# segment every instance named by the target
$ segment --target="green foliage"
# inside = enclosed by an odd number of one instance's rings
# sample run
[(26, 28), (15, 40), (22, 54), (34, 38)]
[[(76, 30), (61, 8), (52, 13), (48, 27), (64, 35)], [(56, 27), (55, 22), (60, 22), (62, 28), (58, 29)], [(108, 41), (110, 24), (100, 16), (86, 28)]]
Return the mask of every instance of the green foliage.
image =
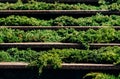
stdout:
[(60, 16), (62, 17), (58, 17), (54, 19), (52, 23), (53, 23), (52, 26), (74, 26), (74, 25), (78, 26), (79, 25), (77, 21), (78, 20), (72, 17), (66, 16)]
[(9, 9), (16, 10), (71, 10), (74, 9), (75, 10), (82, 9), (80, 10), (85, 9), (90, 9), (96, 7), (91, 5), (87, 6), (86, 4), (82, 4), (78, 3), (79, 4), (75, 4), (69, 5), (71, 4), (57, 3), (58, 2), (53, 3), (49, 3), (41, 2), (31, 1), (27, 3), (23, 3), (19, 1), (20, 2), (14, 3), (0, 3), (0, 9), (3, 10)]
[(18, 42), (59, 42), (74, 43), (80, 43), (84, 45), (82, 46), (88, 47), (89, 45), (89, 43), (109, 43), (113, 42), (116, 43), (120, 41), (120, 34), (119, 36), (120, 31), (114, 29), (109, 27), (105, 27), (97, 30), (90, 29), (86, 31), (79, 31), (71, 28), (66, 29), (52, 30), (30, 30), (26, 31), (22, 30), (6, 28), (0, 28), (0, 30), (1, 36), (0, 34), (1, 43), (5, 43)]
[(114, 3), (108, 6), (109, 11), (110, 10), (116, 10), (114, 11), (119, 10), (120, 10), (120, 3)]
[(117, 65), (120, 65), (120, 59), (118, 59), (118, 61), (113, 64)]
[(31, 62), (36, 59), (36, 58), (38, 55), (39, 54), (35, 51), (30, 49), (24, 50), (20, 50), (16, 48), (10, 48), (12, 49), (8, 49), (7, 51), (14, 60), (12, 61), (18, 61)]
[(85, 75), (83, 79), (119, 79), (120, 77), (118, 76), (119, 77), (116, 76), (104, 73), (100, 73), (96, 72), (98, 73), (93, 72), (91, 73), (89, 73)]
[(24, 16), (14, 15), (9, 16), (5, 18), (0, 18), (0, 25), (3, 26), (120, 26), (120, 16), (118, 15), (108, 15), (110, 16), (106, 15), (104, 15), (97, 13), (99, 14), (94, 15), (90, 17), (84, 17), (84, 18), (82, 17), (74, 18), (70, 16), (61, 16), (57, 17), (54, 19), (46, 20), (37, 18)]
[[(12, 48), (5, 50), (0, 50), (0, 60), (1, 62), (5, 61), (22, 62), (27, 62), (31, 64), (28, 66), (35, 66), (39, 68), (39, 72), (41, 72), (43, 68), (47, 66), (50, 67), (55, 68), (53, 69), (59, 68), (61, 67), (61, 63), (90, 63), (105, 64), (103, 63), (108, 64), (106, 63), (111, 64), (118, 63), (120, 58), (120, 47), (115, 46), (113, 47), (103, 47), (99, 49), (95, 50), (97, 49), (92, 50), (88, 49), (89, 50), (71, 49), (73, 48), (69, 49), (55, 49), (43, 51), (39, 50), (41, 51), (30, 50), (32, 49), (21, 50), (16, 48)], [(116, 64), (114, 65), (118, 65), (120, 64)]]
[(29, 31), (22, 33), (25, 34), (24, 37), (23, 37), (25, 42), (29, 42), (33, 41), (34, 42), (56, 42), (61, 41), (61, 37), (58, 35), (56, 31), (50, 30), (31, 30), (33, 31)]
[[(85, 50), (75, 49), (55, 49), (43, 51), (35, 51), (30, 49), (22, 50), (15, 48), (11, 48), (7, 50), (0, 50), (0, 61), (3, 62), (9, 61), (18, 62), (26, 62), (30, 63), (30, 66), (36, 66), (39, 68), (39, 72), (41, 72), (44, 67), (49, 66), (55, 68), (53, 69), (59, 68), (61, 67), (61, 63), (95, 63), (102, 64), (106, 63), (111, 64), (120, 65), (120, 47), (115, 46), (117, 47), (103, 47), (99, 49), (90, 50), (90, 49)], [(74, 29), (62, 29), (54, 31), (52, 30), (35, 30), (27, 31), (11, 29), (4, 28), (0, 28), (0, 43), (15, 42), (65, 42), (80, 43), (84, 45), (87, 49), (89, 47), (89, 43), (102, 43), (119, 42), (120, 40), (120, 31), (116, 31), (115, 29), (111, 28), (104, 28), (97, 30), (90, 29), (86, 31), (78, 31)], [(31, 17), (14, 15), (9, 16), (5, 18), (0, 18), (0, 25), (7, 26), (119, 26), (120, 24), (120, 16), (118, 15), (109, 15), (96, 14), (98, 15), (83, 18), (83, 17), (78, 18), (74, 18), (69, 16), (61, 16), (54, 19), (46, 20), (39, 19)], [(20, 0), (16, 3), (0, 3), (0, 10), (112, 10), (116, 11), (120, 10), (120, 0), (99, 0), (99, 6), (88, 5), (79, 3), (75, 4), (55, 3), (49, 3), (41, 2), (31, 1), (27, 3), (22, 3), (21, 0)], [(117, 77), (112, 75), (100, 73), (90, 73), (85, 76), (84, 75), (84, 79), (119, 79), (120, 75)]]
[(114, 3), (118, 3), (119, 5), (120, 1), (120, 0), (99, 0), (99, 4), (103, 4), (106, 5)]
[(37, 60), (34, 61), (29, 64), (32, 66), (37, 66), (39, 69), (40, 74), (41, 73), (43, 68), (47, 66), (49, 66), (55, 69), (58, 68), (62, 67), (61, 66), (62, 61), (61, 60), (58, 54), (54, 53), (55, 54), (49, 53), (46, 52), (46, 53), (40, 55), (37, 59)]
[(30, 26), (38, 26), (42, 24), (43, 24), (43, 26), (45, 25), (41, 22), (44, 20), (40, 20), (32, 17), (28, 18), (27, 16), (20, 16), (16, 15), (18, 16), (12, 15), (10, 16), (9, 16), (5, 18), (0, 18), (0, 25), (2, 25), (7, 26), (5, 25), (12, 26), (25, 26), (23, 25)]
[(0, 51), (0, 62), (7, 62), (12, 60), (12, 58), (8, 53), (4, 51)]
[(23, 38), (24, 32), (22, 31), (11, 29), (1, 28), (0, 31), (1, 35), (0, 36), (1, 42), (14, 42), (12, 41), (17, 42), (22, 42), (23, 40)]
[[(0, 10), (101, 10), (106, 9), (104, 10), (120, 10), (120, 8), (118, 9), (119, 5), (120, 1), (120, 0), (99, 0), (99, 6), (92, 5), (88, 4), (80, 3), (74, 4), (60, 3), (57, 2), (53, 3), (40, 2), (34, 1), (30, 1), (27, 3), (21, 3), (23, 2), (19, 0), (18, 2), (14, 3), (7, 3), (9, 2), (4, 3), (0, 3)], [(113, 5), (111, 6), (115, 8), (110, 9), (112, 8), (109, 8), (109, 4), (110, 5), (114, 3), (117, 3), (118, 5), (118, 6), (114, 7)], [(100, 7), (103, 6), (105, 7)]]

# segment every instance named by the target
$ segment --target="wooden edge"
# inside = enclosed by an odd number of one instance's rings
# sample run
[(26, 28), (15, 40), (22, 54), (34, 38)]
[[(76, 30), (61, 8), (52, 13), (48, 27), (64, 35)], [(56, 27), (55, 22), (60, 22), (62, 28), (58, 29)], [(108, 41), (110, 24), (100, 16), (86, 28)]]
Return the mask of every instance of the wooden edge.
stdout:
[(10, 69), (15, 68), (13, 69), (17, 68), (21, 68), (19, 69), (23, 68), (27, 68), (28, 64), (29, 63), (19, 62), (0, 62), (0, 68), (4, 69), (8, 68), (12, 68)]
[[(91, 3), (95, 2), (93, 3), (97, 3), (98, 1), (98, 0), (35, 0), (39, 2), (41, 1), (48, 2), (65, 2), (69, 3), (74, 2), (75, 3), (80, 2), (84, 2), (89, 3), (87, 2)], [(0, 2), (17, 2), (19, 0), (0, 0)], [(28, 2), (30, 0), (20, 0), (23, 2)]]
[[(44, 30), (45, 29), (52, 30), (56, 30), (69, 28), (73, 28), (77, 30), (83, 30), (94, 29), (98, 29), (108, 27), (108, 26), (0, 26), (0, 28), (10, 28), (14, 29), (27, 30), (40, 29)], [(109, 26), (110, 27), (111, 27), (117, 30), (120, 30), (120, 26)]]
[[(0, 43), (0, 48), (9, 48), (13, 47), (22, 48), (80, 48), (84, 49), (85, 48), (82, 44), (78, 43), (59, 43), (55, 42), (51, 43), (47, 43), (35, 42), (25, 42), (21, 43)], [(118, 43), (90, 43), (89, 46), (90, 44), (90, 48), (98, 48), (110, 46), (120, 46), (120, 44)]]
[(116, 66), (112, 64), (87, 64), (83, 63), (79, 64), (73, 64), (75, 63), (70, 64), (64, 63), (66, 64), (62, 64), (62, 69), (77, 69), (90, 70), (120, 70), (120, 66)]
[(98, 49), (98, 48), (111, 46), (120, 46), (120, 43), (90, 43), (89, 46), (90, 44), (90, 48)]
[(8, 15), (12, 14), (10, 15), (15, 14), (13, 15), (18, 14), (24, 15), (25, 13), (26, 15), (29, 14), (27, 15), (31, 14), (29, 15), (36, 14), (50, 14), (48, 15), (53, 14), (62, 14), (60, 15), (67, 14), (72, 14), (70, 15), (75, 14), (79, 14), (77, 15), (81, 14), (90, 15), (95, 15), (97, 13), (108, 14), (106, 15), (111, 14), (118, 14), (119, 16), (120, 12), (120, 11), (116, 11), (102, 10), (0, 10), (0, 14), (3, 15), (4, 14), (5, 15), (10, 14)]
[(54, 43), (56, 42), (52, 43), (48, 43), (34, 42), (25, 42), (27, 43), (23, 42), (25, 43), (0, 43), (0, 48), (9, 48), (13, 47), (22, 48), (46, 48), (44, 49), (49, 48), (82, 48), (82, 45), (78, 43)]
[[(120, 70), (120, 66), (116, 66), (112, 64), (92, 64), (78, 63), (62, 63), (62, 65), (61, 69), (77, 69), (90, 70)], [(28, 64), (29, 63), (19, 62), (0, 62), (0, 68), (3, 69), (12, 68), (10, 69), (21, 68), (27, 68)], [(49, 65), (47, 68), (51, 68)]]

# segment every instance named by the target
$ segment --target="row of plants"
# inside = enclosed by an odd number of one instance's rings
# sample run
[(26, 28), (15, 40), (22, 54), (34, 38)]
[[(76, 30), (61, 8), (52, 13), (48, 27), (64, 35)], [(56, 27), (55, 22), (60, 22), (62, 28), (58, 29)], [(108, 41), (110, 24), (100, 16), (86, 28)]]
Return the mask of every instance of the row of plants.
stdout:
[(120, 79), (120, 75), (117, 76), (104, 73), (92, 72), (87, 74), (82, 78), (85, 79)]
[(29, 30), (27, 31), (15, 29), (5, 28), (0, 28), (0, 40), (1, 44), (3, 42), (7, 43), (8, 42), (82, 42), (82, 41), (90, 43), (103, 42), (108, 42), (106, 43), (113, 42), (119, 42), (120, 40), (120, 31), (118, 30), (113, 29), (115, 28), (104, 27), (106, 28), (102, 28), (98, 30), (96, 30), (90, 29), (86, 31), (78, 31), (74, 29), (70, 28), (65, 29), (53, 30)]
[(119, 5), (120, 1), (120, 0), (98, 0), (99, 5), (100, 4), (105, 4), (103, 5), (107, 4), (118, 3)]
[(54, 18), (56, 19), (51, 19), (47, 20), (38, 18), (23, 16), (16, 15), (12, 15), (5, 17), (1, 17), (0, 20), (0, 25), (3, 26), (25, 26), (23, 25), (28, 26), (120, 26), (120, 16), (118, 15), (107, 15), (99, 14), (99, 13), (90, 17), (84, 17), (74, 18), (70, 16), (61, 16)]
[(112, 64), (119, 65), (120, 63), (120, 47), (115, 46), (113, 47), (103, 47), (99, 49), (89, 50), (91, 49), (86, 50), (78, 49), (69, 48), (71, 49), (59, 49), (43, 50), (45, 51), (37, 50), (39, 51), (32, 50), (29, 48), (25, 50), (18, 49), (16, 48), (12, 48), (5, 50), (0, 50), (0, 61), (3, 62), (25, 62), (30, 63), (29, 66), (31, 67), (35, 66), (39, 68), (41, 73), (42, 68), (43, 68), (49, 65), (50, 66), (55, 69), (57, 68), (61, 68), (61, 64), (64, 63), (91, 63), (102, 64), (100, 63), (105, 64)]
[(100, 5), (97, 6), (88, 4), (81, 3), (73, 4), (57, 3), (59, 2), (52, 3), (38, 2), (34, 1), (30, 1), (27, 3), (21, 3), (23, 2), (19, 0), (18, 2), (14, 3), (7, 3), (9, 2), (5, 3), (0, 3), (0, 10), (120, 10), (120, 1), (118, 0), (112, 0), (111, 1), (109, 0), (104, 1), (106, 0), (100, 0), (99, 3)]
[(5, 28), (0, 28), (0, 43), (4, 43), (21, 42), (65, 42), (69, 43), (67, 42), (74, 43), (80, 43), (84, 45), (82, 46), (89, 47), (89, 43), (119, 43), (120, 41), (120, 31), (118, 30), (116, 30), (112, 28), (106, 27), (107, 28), (102, 28), (98, 30), (88, 29), (90, 30), (84, 31), (78, 31), (74, 29), (70, 28), (66, 29), (52, 30), (29, 30), (27, 31), (15, 29)]
[[(88, 49), (87, 50), (73, 49), (55, 49), (43, 51), (38, 51), (32, 50), (29, 48), (25, 50), (21, 50), (17, 48), (12, 48), (5, 50), (0, 50), (0, 61), (3, 62), (26, 62), (30, 63), (29, 66), (36, 66), (39, 68), (39, 72), (41, 72), (43, 68), (49, 65), (56, 69), (56, 68), (60, 68), (62, 63), (90, 63), (107, 64), (105, 63), (119, 65), (120, 63), (120, 55), (119, 50), (120, 52), (120, 47), (115, 46), (117, 47), (104, 47), (100, 49), (95, 50), (97, 49), (92, 50)], [(87, 47), (88, 43), (99, 42), (119, 42), (120, 40), (120, 39), (119, 35), (120, 31), (116, 31), (115, 29), (111, 28), (104, 28), (97, 30), (90, 29), (86, 31), (79, 31), (72, 29), (61, 29), (56, 31), (50, 30), (35, 30), (27, 31), (19, 30), (4, 28), (0, 28), (0, 41), (1, 43), (14, 42), (74, 42), (81, 43)], [(0, 25), (5, 26), (16, 26), (20, 25), (21, 26), (25, 25), (32, 26), (119, 26), (120, 24), (120, 16), (116, 15), (112, 15), (108, 16), (108, 15), (97, 14), (97, 15), (90, 17), (83, 18), (83, 17), (76, 19), (72, 17), (64, 16), (58, 17), (54, 19), (46, 20), (42, 20), (35, 18), (31, 17), (29, 18), (25, 16), (17, 16), (13, 15), (5, 18), (0, 18)], [(120, 6), (118, 2), (120, 0), (113, 0), (109, 2), (105, 1), (106, 0), (101, 0), (99, 1), (100, 5), (98, 6), (82, 4), (79, 3), (75, 4), (56, 3), (52, 3), (38, 2), (32, 1), (28, 3), (22, 3), (20, 0), (16, 3), (0, 3), (0, 10), (120, 10)], [(85, 76), (84, 77), (83, 79), (111, 79), (119, 79), (120, 77), (120, 76), (116, 77), (116, 76), (100, 73), (90, 73)]]

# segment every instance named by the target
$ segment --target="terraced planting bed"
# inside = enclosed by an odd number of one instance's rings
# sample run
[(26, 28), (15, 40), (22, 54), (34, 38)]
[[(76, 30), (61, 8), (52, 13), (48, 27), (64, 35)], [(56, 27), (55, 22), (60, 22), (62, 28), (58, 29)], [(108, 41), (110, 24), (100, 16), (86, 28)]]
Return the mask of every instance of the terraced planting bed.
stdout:
[(110, 16), (106, 15), (104, 15), (97, 13), (99, 14), (94, 15), (90, 17), (80, 17), (76, 18), (69, 16), (61, 16), (54, 18), (56, 19), (51, 19), (47, 20), (38, 18), (23, 16), (15, 15), (11, 15), (4, 18), (5, 17), (0, 18), (0, 25), (5, 26), (118, 26), (120, 25), (119, 18), (120, 20), (120, 16), (118, 15), (108, 15)]
[[(5, 74), (0, 77), (2, 79), (17, 79), (21, 78), (36, 79), (50, 79), (55, 78), (59, 79), (61, 78), (66, 79), (70, 78), (71, 79), (75, 78), (76, 79), (120, 79), (120, 66), (119, 68), (120, 62), (120, 23), (120, 0), (110, 0), (112, 1), (106, 0), (60, 0), (56, 1), (52, 0), (46, 0), (42, 2), (32, 1), (26, 1), (6, 0), (0, 0), (0, 58), (0, 69), (2, 69), (0, 72), (5, 71)], [(9, 75), (5, 75), (10, 73), (6, 71), (10, 69), (10, 70), (19, 70), (21, 69), (27, 71), (26, 69), (30, 69), (38, 73), (32, 73), (27, 72), (24, 78), (25, 72), (23, 72), (24, 75), (13, 74), (14, 71)], [(27, 76), (31, 73), (32, 75)], [(73, 74), (71, 73), (76, 72)]]

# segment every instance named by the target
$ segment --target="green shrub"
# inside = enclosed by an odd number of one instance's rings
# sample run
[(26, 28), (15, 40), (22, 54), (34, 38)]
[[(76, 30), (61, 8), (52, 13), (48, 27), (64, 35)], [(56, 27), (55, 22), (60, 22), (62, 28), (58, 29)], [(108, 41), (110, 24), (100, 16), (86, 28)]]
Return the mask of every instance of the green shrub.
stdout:
[(31, 17), (23, 16), (15, 15), (11, 15), (7, 17), (3, 18), (0, 18), (0, 25), (3, 26), (120, 26), (120, 16), (118, 15), (108, 15), (110, 16), (106, 15), (104, 15), (97, 13), (99, 14), (94, 15), (90, 17), (84, 17), (84, 18), (82, 17), (74, 18), (70, 16), (61, 16), (57, 17), (54, 19), (45, 20), (43, 19)]
[(9, 55), (10, 54), (4, 51), (0, 51), (0, 62), (7, 62), (12, 60), (12, 57)]
[(107, 74), (103, 73), (97, 73), (91, 72), (93, 73), (87, 73), (89, 74), (85, 75), (83, 79), (119, 79), (119, 77), (117, 77), (114, 75)]
[(71, 49), (55, 49), (43, 51), (41, 50), (37, 51), (29, 49), (31, 48), (25, 50), (21, 50), (16, 48), (12, 48), (5, 50), (0, 50), (0, 61), (2, 62), (6, 61), (13, 62), (25, 62), (29, 63), (29, 66), (34, 66), (38, 67), (40, 72), (42, 71), (42, 68), (46, 67), (46, 66), (54, 68), (54, 69), (59, 68), (60, 68), (62, 63), (88, 63), (105, 64), (112, 64), (119, 65), (120, 54), (119, 50), (120, 52), (120, 47), (115, 46), (113, 47), (103, 47), (99, 49), (90, 50), (90, 49), (85, 50), (75, 49), (69, 48)]
[(89, 47), (89, 43), (118, 43), (120, 40), (119, 31), (109, 27), (104, 28), (106, 27), (96, 30), (90, 29), (86, 31), (80, 31), (70, 28), (65, 29), (53, 30), (30, 30), (26, 31), (22, 30), (6, 28), (0, 28), (0, 34), (1, 32), (0, 38), (0, 42), (3, 43), (21, 42), (55, 42), (72, 43), (79, 43), (84, 46), (87, 47)]
[[(120, 8), (118, 9), (119, 4), (120, 2), (119, 0), (99, 0), (98, 4), (99, 2), (99, 5), (98, 6), (82, 3), (73, 4), (61, 3), (56, 2), (54, 3), (38, 2), (36, 1), (30, 1), (27, 3), (21, 3), (23, 2), (19, 0), (18, 2), (14, 3), (7, 3), (9, 2), (4, 3), (0, 3), (0, 10), (102, 10), (100, 9), (104, 10), (103, 9), (107, 10), (111, 10), (109, 7), (109, 5), (116, 3), (118, 4), (118, 6), (114, 7), (115, 6), (111, 6), (115, 8), (113, 9), (112, 7), (112, 10), (116, 10), (120, 10)], [(105, 7), (100, 7), (103, 6)]]

